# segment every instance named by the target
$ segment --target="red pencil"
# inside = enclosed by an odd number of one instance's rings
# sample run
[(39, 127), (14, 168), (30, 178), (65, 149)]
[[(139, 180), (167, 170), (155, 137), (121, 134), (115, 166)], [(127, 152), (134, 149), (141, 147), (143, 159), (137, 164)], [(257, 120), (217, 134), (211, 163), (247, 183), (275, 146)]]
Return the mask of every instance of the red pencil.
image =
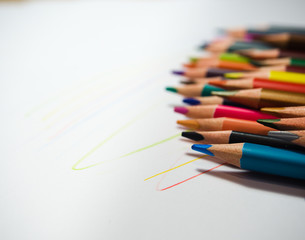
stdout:
[(269, 79), (253, 78), (248, 78), (250, 79), (227, 80), (215, 80), (210, 82), (211, 85), (219, 86), (219, 87), (227, 89), (243, 89), (262, 88), (276, 90), (292, 92), (305, 93), (305, 84), (301, 84), (285, 82), (275, 81), (270, 81)]
[(195, 118), (212, 118), (227, 117), (240, 119), (256, 121), (258, 119), (274, 119), (278, 118), (272, 115), (260, 112), (261, 111), (254, 110), (238, 107), (223, 105), (205, 105), (207, 106), (200, 105), (196, 105), (198, 106), (180, 107), (175, 107), (174, 111), (185, 115), (188, 117)]

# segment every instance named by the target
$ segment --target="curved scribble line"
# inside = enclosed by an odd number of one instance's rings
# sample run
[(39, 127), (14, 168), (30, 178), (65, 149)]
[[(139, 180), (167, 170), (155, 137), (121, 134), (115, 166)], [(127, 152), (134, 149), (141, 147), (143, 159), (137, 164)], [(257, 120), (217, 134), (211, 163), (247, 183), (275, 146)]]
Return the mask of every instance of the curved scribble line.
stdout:
[(82, 170), (86, 169), (99, 165), (103, 163), (120, 159), (148, 149), (154, 147), (158, 145), (166, 142), (178, 137), (182, 135), (180, 133), (161, 140), (152, 144), (149, 145), (130, 152), (126, 154), (120, 156), (116, 158), (104, 161), (99, 162), (85, 167), (79, 168), (77, 168), (78, 165), (94, 152), (103, 145), (116, 135), (121, 131), (124, 130), (121, 128), (126, 128), (127, 126), (125, 125), (114, 133), (104, 140), (99, 144), (92, 149), (87, 153), (79, 160), (72, 166), (73, 171), (74, 170)]

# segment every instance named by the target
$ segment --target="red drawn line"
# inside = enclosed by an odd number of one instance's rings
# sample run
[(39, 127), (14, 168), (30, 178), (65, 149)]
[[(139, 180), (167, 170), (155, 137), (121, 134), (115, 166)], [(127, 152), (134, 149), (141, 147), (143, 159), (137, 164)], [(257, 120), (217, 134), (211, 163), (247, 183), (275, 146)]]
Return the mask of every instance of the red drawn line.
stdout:
[[(191, 177), (181, 181), (177, 183), (167, 187), (160, 189), (159, 189), (157, 185), (157, 190), (159, 191), (163, 191), (174, 187), (186, 182), (203, 174), (209, 172), (226, 164), (227, 163), (223, 163), (221, 164), (220, 164), (212, 168), (200, 173), (195, 175)], [(157, 184), (159, 185), (163, 178), (162, 178), (160, 182)]]

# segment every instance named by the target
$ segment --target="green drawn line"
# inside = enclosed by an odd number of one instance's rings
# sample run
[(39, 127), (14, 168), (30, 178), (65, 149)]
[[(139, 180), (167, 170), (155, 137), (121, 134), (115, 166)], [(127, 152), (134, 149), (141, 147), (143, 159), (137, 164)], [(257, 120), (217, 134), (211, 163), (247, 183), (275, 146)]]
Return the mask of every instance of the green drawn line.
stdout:
[[(166, 142), (178, 137), (182, 135), (179, 133), (167, 138), (149, 145), (130, 152), (128, 153), (113, 159), (96, 163), (91, 165), (85, 166), (87, 167), (77, 168), (77, 167), (81, 162), (89, 156), (113, 137), (116, 135), (125, 128), (128, 127), (125, 125), (123, 129), (123, 127), (118, 130), (95, 147), (86, 154), (72, 166), (72, 169), (75, 170), (82, 170), (90, 168), (106, 162), (107, 162), (120, 159), (134, 154), (148, 149), (154, 147), (158, 145)], [(129, 126), (131, 124), (130, 122)]]
[(93, 148), (77, 161), (72, 167), (73, 170), (81, 170), (96, 166), (104, 162), (104, 161), (81, 168), (77, 168), (77, 164), (78, 165), (84, 160), (92, 154), (98, 149), (113, 138), (114, 137), (126, 128), (128, 127), (140, 118), (142, 116), (137, 116), (137, 117), (133, 119), (126, 124), (124, 125), (109, 136)]
[(172, 136), (162, 140), (154, 143), (150, 145), (143, 147), (131, 152), (121, 156), (118, 158), (123, 158), (128, 156), (139, 152), (150, 148), (166, 142), (173, 139), (178, 137), (181, 136), (181, 133), (177, 134), (176, 134)]
[(158, 145), (173, 139), (180, 136), (182, 135), (179, 133), (167, 138), (144, 147), (138, 149), (113, 159), (109, 160), (103, 161), (83, 167), (79, 168), (77, 166), (96, 151), (106, 143), (125, 129), (136, 122), (138, 120), (143, 117), (148, 113), (154, 108), (158, 106), (159, 104), (163, 103), (163, 99), (160, 100), (160, 101), (145, 110), (145, 111), (138, 115), (120, 128), (118, 129), (109, 136), (94, 147), (77, 161), (72, 167), (73, 170), (82, 170), (90, 168), (101, 164), (107, 162), (126, 157), (139, 152)]

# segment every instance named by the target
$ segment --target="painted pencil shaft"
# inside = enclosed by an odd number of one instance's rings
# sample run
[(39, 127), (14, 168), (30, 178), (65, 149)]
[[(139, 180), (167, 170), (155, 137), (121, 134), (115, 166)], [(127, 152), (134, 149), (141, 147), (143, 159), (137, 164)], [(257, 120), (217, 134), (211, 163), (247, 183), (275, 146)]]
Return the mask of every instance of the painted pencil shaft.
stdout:
[(305, 106), (299, 106), (295, 107), (289, 107), (271, 108), (261, 108), (261, 111), (274, 115), (280, 118), (300, 117), (305, 117)]
[(287, 141), (291, 142), (300, 146), (305, 147), (305, 130), (300, 130), (296, 131), (269, 131), (267, 135), (272, 137), (281, 139)]
[(243, 132), (233, 131), (199, 131), (197, 132), (182, 132), (182, 136), (188, 138), (201, 144), (220, 144), (237, 143), (241, 143), (245, 142), (258, 144), (276, 147), (285, 149), (305, 151), (305, 148), (299, 146), (291, 142), (280, 139), (275, 137), (253, 134)]
[(244, 108), (222, 105), (210, 105), (204, 106), (198, 105), (200, 106), (180, 107), (175, 107), (174, 111), (185, 115), (188, 117), (195, 118), (209, 118), (228, 117), (242, 119), (255, 121), (258, 119), (275, 119), (276, 117), (272, 115), (263, 113), (259, 111)]
[(230, 130), (250, 133), (257, 134), (266, 135), (269, 131), (273, 131), (275, 129), (263, 125), (258, 123), (254, 121), (237, 119), (232, 118), (228, 118), (224, 117), (226, 118), (221, 118), (201, 119), (179, 120), (178, 119), (177, 124), (179, 124), (189, 129), (207, 131), (213, 131)]
[(236, 143), (232, 144), (225, 144), (207, 145), (193, 144), (192, 149), (209, 155), (214, 156), (225, 161), (230, 164), (234, 165), (243, 169), (265, 173), (300, 179), (305, 180), (305, 153), (300, 151), (295, 151), (277, 148), (258, 144), (248, 143)]

